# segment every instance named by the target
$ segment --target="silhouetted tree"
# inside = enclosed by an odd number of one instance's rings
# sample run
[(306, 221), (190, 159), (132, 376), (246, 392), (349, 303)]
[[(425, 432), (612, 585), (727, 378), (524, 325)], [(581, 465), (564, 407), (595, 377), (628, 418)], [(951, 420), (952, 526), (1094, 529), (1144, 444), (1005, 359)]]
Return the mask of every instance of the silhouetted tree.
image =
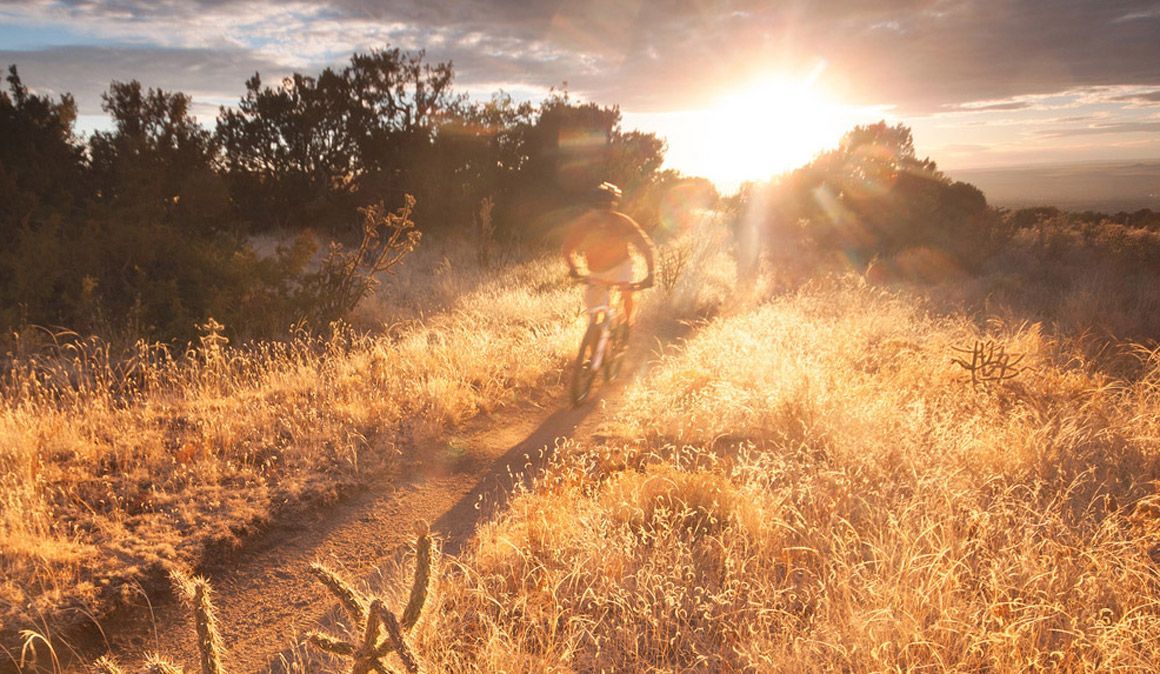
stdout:
[(178, 226), (184, 230), (221, 231), (232, 229), (234, 222), (225, 186), (215, 171), (217, 148), (213, 134), (198, 123), (191, 113), (189, 96), (157, 89), (144, 90), (138, 81), (112, 83), (102, 98), (102, 107), (112, 118), (114, 131), (94, 133), (90, 141), (90, 154), (98, 202), (114, 208), (146, 209), (149, 218)]
[(29, 92), (14, 65), (9, 67), (8, 92), (0, 91), (0, 327), (8, 328), (22, 323), (30, 317), (48, 321), (61, 321), (67, 314), (62, 298), (69, 297), (74, 301), (79, 291), (79, 283), (71, 286), (60, 244), (61, 238), (74, 232), (85, 203), (86, 191), (86, 170), (83, 147), (73, 135), (76, 107), (72, 97), (66, 93), (57, 101)]
[(259, 230), (273, 227), (335, 225), (353, 214), (358, 180), (366, 171), (352, 119), (353, 103), (349, 82), (341, 75), (328, 68), (316, 78), (297, 74), (287, 77), (276, 87), (263, 86), (260, 76), (256, 74), (246, 82), (246, 92), (236, 109), (221, 109), (216, 134), (222, 146), (232, 194), (242, 213)]
[(574, 103), (567, 91), (552, 93), (538, 108), (539, 114), (526, 130), (526, 137), (520, 145), (527, 155), (513, 181), (511, 202), (499, 206), (503, 220), (517, 220), (535, 237), (545, 234), (584, 205), (587, 192), (604, 180), (618, 184), (625, 192), (625, 204), (637, 204), (655, 181), (665, 148), (664, 142), (652, 134), (621, 131), (621, 112), (617, 106), (602, 107), (594, 103)]
[(566, 92), (554, 92), (538, 106), (499, 93), (488, 103), (474, 104), (452, 91), (452, 64), (426, 64), (424, 53), (385, 49), (354, 55), (346, 67), (308, 76), (297, 73), (269, 87), (255, 74), (236, 108), (221, 110), (216, 132), (207, 131), (191, 114), (191, 99), (185, 94), (146, 88), (136, 81), (113, 82), (101, 100), (114, 126), (94, 134), (86, 147), (72, 136), (75, 107), (67, 95), (56, 102), (30, 94), (12, 67), (8, 91), (0, 97), (0, 323), (4, 329), (35, 321), (131, 336), (184, 337), (211, 316), (242, 333), (254, 334), (284, 326), (295, 317), (319, 315), (306, 288), (305, 266), (316, 248), (308, 231), (275, 258), (259, 259), (245, 240), (250, 232), (269, 228), (326, 229), (341, 235), (353, 232), (359, 207), (379, 203), (389, 211), (404, 206), (404, 194), (416, 195), (414, 219), (422, 229), (470, 229), (487, 203), (488, 237), (537, 238), (583, 203), (584, 192), (605, 179), (626, 189), (626, 207), (654, 222), (670, 174), (660, 171), (665, 144), (653, 135), (620, 131), (620, 109), (572, 101)]
[(15, 65), (11, 65), (7, 78), (9, 92), (0, 91), (0, 217), (0, 242), (10, 243), (18, 227), (32, 224), (50, 212), (71, 214), (82, 205), (85, 184), (83, 147), (72, 134), (76, 115), (76, 105), (71, 95), (64, 93), (56, 103), (47, 97), (31, 94), (22, 81)]
[(512, 233), (511, 204), (529, 160), (529, 135), (536, 118), (536, 107), (529, 102), (516, 103), (510, 95), (500, 91), (487, 102), (472, 105), (460, 104), (455, 113), (441, 128), (436, 142), (454, 161), (446, 177), (453, 184), (452, 191), (462, 202), (461, 207), (471, 212), (466, 222), (474, 222), (480, 202), (487, 197), (500, 206), (496, 215), (499, 235), (509, 237)]
[(192, 117), (188, 95), (144, 87), (137, 81), (113, 82), (102, 98), (104, 110), (112, 117), (113, 130), (94, 133), (89, 143), (95, 190), (82, 233), (62, 244), (70, 253), (69, 268), (82, 277), (79, 304), (70, 323), (73, 327), (159, 336), (188, 336), (211, 315), (228, 324), (237, 317), (250, 275), (243, 262), (248, 250), (245, 241), (237, 237), (235, 217), (223, 182), (215, 170), (217, 151), (213, 135)]
[(602, 107), (594, 103), (574, 104), (568, 93), (564, 91), (554, 93), (541, 104), (538, 118), (531, 132), (529, 147), (529, 173), (551, 183), (544, 185), (545, 191), (562, 190), (567, 193), (583, 192), (605, 179), (608, 171), (609, 151), (613, 136), (619, 127), (620, 113), (618, 107)]
[(223, 108), (217, 126), (235, 199), (257, 228), (319, 226), (340, 230), (353, 226), (357, 207), (375, 201), (399, 204), (405, 192), (416, 194), (423, 205), (427, 183), (419, 177), (421, 163), (432, 159), (431, 149), (445, 114), (456, 103), (450, 89), (453, 72), (450, 64), (425, 65), (423, 52), (407, 53), (395, 48), (354, 55), (342, 72), (327, 68), (315, 78), (295, 73), (276, 87), (264, 86), (258, 74), (246, 82), (246, 92), (236, 109)]

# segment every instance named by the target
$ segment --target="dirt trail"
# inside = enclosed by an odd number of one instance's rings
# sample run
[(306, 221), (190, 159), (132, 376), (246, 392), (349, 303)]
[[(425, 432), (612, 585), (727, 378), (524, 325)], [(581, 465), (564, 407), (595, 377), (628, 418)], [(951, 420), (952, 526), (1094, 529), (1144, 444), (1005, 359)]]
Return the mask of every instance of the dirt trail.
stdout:
[[(208, 562), (200, 571), (212, 581), (219, 622), (227, 649), (226, 670), (239, 673), (278, 671), (294, 636), (319, 625), (336, 606), (332, 595), (306, 573), (310, 563), (321, 559), (350, 579), (370, 578), (384, 563), (397, 558), (413, 545), (416, 527), (427, 523), (444, 541), (445, 554), (458, 554), (480, 523), (500, 509), (512, 491), (513, 475), (534, 476), (544, 467), (560, 438), (588, 439), (596, 429), (606, 405), (615, 402), (632, 376), (627, 372), (615, 382), (598, 386), (588, 404), (573, 410), (560, 386), (540, 403), (526, 401), (492, 415), (482, 415), (437, 440), (411, 450), (401, 470), (323, 510), (294, 523), (281, 523), (248, 544), (243, 551), (219, 563)], [(194, 631), (188, 610), (169, 597), (110, 628), (106, 644), (119, 661), (133, 667), (145, 653), (159, 652), (192, 672), (198, 670)], [(649, 346), (636, 344), (628, 360), (638, 372), (649, 359)], [(79, 661), (68, 666), (70, 672), (86, 671)]]

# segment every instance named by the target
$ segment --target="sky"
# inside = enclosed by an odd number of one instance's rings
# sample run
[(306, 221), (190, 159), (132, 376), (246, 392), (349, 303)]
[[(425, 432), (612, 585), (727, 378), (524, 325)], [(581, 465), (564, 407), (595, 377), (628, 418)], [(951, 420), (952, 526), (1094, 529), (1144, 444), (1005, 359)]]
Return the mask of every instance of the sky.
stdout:
[(212, 125), (219, 106), (235, 104), (254, 71), (268, 82), (295, 71), (310, 74), (347, 61), (352, 53), (387, 46), (426, 51), (428, 62), (453, 62), (456, 90), (484, 100), (500, 88), (519, 99), (538, 101), (563, 84), (576, 99), (621, 106), (624, 128), (658, 133), (668, 141), (668, 166), (691, 175), (705, 175), (726, 186), (805, 163), (813, 154), (835, 144), (852, 125), (883, 119), (912, 128), (918, 153), (949, 169), (1080, 161), (1160, 159), (1160, 1), (1146, 0), (601, 0), (586, 2), (550, 0), (323, 0), (316, 2), (267, 0), (0, 0), (0, 64), (17, 64), (24, 83), (38, 93), (73, 93), (79, 105), (81, 131), (106, 125), (99, 96), (114, 79), (191, 94), (199, 120)]

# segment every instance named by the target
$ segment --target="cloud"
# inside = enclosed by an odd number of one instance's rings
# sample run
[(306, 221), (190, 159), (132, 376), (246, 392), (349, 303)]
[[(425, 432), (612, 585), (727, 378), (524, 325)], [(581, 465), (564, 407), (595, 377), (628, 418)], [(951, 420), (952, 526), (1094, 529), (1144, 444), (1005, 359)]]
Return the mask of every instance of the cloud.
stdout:
[(1160, 121), (1132, 121), (1128, 122), (1119, 122), (1100, 124), (1064, 129), (1039, 130), (1036, 135), (1042, 138), (1058, 138), (1110, 134), (1160, 134)]
[(66, 93), (73, 94), (82, 114), (94, 115), (100, 113), (100, 97), (112, 81), (139, 80), (144, 86), (187, 93), (194, 97), (199, 115), (207, 110), (206, 105), (224, 101), (235, 102), (244, 92), (244, 81), (259, 70), (267, 80), (290, 73), (285, 67), (254, 57), (250, 52), (235, 50), (81, 47), (60, 47), (37, 51), (0, 51), (0, 65), (16, 64), (23, 82), (38, 93), (56, 96)]
[(214, 70), (213, 53), (225, 52), (279, 69), (294, 68), (307, 72), (346, 60), (350, 53), (388, 44), (410, 50), (426, 47), (429, 61), (453, 60), (460, 85), (499, 82), (535, 90), (567, 81), (574, 92), (595, 101), (641, 111), (702, 108), (724, 88), (775, 71), (806, 74), (825, 62), (824, 82), (856, 104), (895, 104), (900, 114), (932, 113), (981, 100), (998, 107), (973, 110), (1020, 110), (1025, 102), (1014, 97), (1107, 85), (1160, 86), (1160, 18), (1153, 0), (1023, 0), (820, 0), (816, 2), (771, 3), (765, 0), (596, 0), (580, 3), (551, 0), (331, 0), (322, 3), (282, 0), (0, 0), (0, 20), (20, 24), (84, 26), (85, 34), (123, 46), (189, 51), (189, 58), (206, 57)]
[(979, 102), (965, 103), (957, 106), (957, 110), (963, 112), (981, 112), (1022, 110), (1031, 108), (1033, 104), (1027, 101), (1017, 100), (1018, 101), (995, 102)]
[(1130, 102), (1148, 104), (1160, 103), (1160, 90), (1146, 92), (1133, 94), (1127, 94), (1113, 97), (1111, 100), (1126, 102)]
[(941, 147), (941, 149), (946, 152), (960, 154), (973, 154), (987, 151), (991, 149), (989, 146), (977, 144), (950, 144)]
[[(976, 100), (995, 100), (1103, 84), (1158, 83), (1160, 72), (1154, 64), (1160, 61), (1160, 42), (1154, 22), (1113, 23), (1126, 9), (1151, 7), (1151, 2), (1102, 3), (1096, 0), (1033, 0), (1017, 3), (994, 0), (971, 2), (946, 2), (935, 6), (953, 10), (949, 13), (922, 11), (909, 14), (910, 31), (903, 37), (878, 36), (876, 41), (861, 40), (849, 50), (850, 57), (839, 63), (867, 78), (860, 88), (864, 95), (874, 95), (875, 90), (903, 102), (914, 111), (934, 105)], [(869, 67), (859, 67), (856, 60), (865, 59)]]
[(1115, 19), (1115, 23), (1123, 22), (1156, 19), (1160, 19), (1160, 8), (1153, 7), (1127, 13)]

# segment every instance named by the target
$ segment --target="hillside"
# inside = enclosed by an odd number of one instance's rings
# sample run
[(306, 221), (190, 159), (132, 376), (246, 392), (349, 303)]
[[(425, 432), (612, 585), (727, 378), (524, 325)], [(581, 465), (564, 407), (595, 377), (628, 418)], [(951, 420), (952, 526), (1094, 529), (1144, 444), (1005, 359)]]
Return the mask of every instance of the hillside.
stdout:
[[(1135, 381), (1114, 380), (1091, 365), (1069, 336), (1047, 334), (1039, 323), (977, 323), (923, 292), (875, 290), (843, 277), (819, 280), (714, 321), (631, 385), (603, 428), (600, 440), (569, 445), (545, 476), (499, 520), (481, 530), (469, 552), (441, 579), (436, 606), (415, 645), (436, 671), (555, 671), (843, 671), (1151, 671), (1160, 656), (1160, 605), (1154, 588), (1160, 545), (1156, 352), (1141, 352), (1145, 374)], [(981, 339), (1023, 358), (1011, 380), (972, 385), (969, 373), (952, 360)]]
[[(638, 336), (684, 320), (684, 341), (656, 343), (622, 393), (582, 410), (582, 431), (564, 420), (560, 376), (577, 339), (576, 289), (561, 282), (553, 259), (521, 264), (487, 280), (451, 249), (421, 259), (444, 286), (398, 281), (393, 313), (431, 301), (447, 310), (375, 337), (303, 344), (265, 360), (222, 347), (229, 369), (202, 355), (181, 378), (154, 376), (132, 405), (93, 392), (62, 399), (10, 389), (9, 437), (22, 428), (76, 428), (73, 443), (119, 428), (124, 468), (92, 476), (47, 464), (26, 482), (60, 495), (94, 483), (140, 496), (144, 471), (152, 477), (149, 495), (113, 501), (103, 515), (98, 501), (35, 501), (44, 491), (30, 488), (4, 521), (42, 527), (10, 540), (5, 556), (9, 592), (46, 582), (62, 591), (40, 601), (95, 601), (64, 589), (103, 586), (94, 570), (129, 591), (170, 565), (187, 566), (221, 545), (214, 531), (248, 536), (285, 511), (285, 497), (302, 504), (341, 491), (366, 494), (308, 529), (309, 545), (278, 544), (220, 579), (227, 649), (238, 646), (277, 671), (335, 671), (348, 666), (305, 643), (321, 600), (274, 588), (307, 584), (301, 552), (318, 551), (343, 568), (382, 565), (357, 575), (357, 590), (399, 608), (412, 563), (398, 535), (430, 518), (444, 538), (421, 616), (406, 640), (425, 671), (753, 671), (897, 671), (928, 667), (1012, 672), (1055, 667), (1067, 671), (1151, 671), (1160, 612), (1153, 586), (1160, 550), (1157, 352), (1076, 329), (1119, 307), (1088, 303), (1085, 323), (1074, 306), (1067, 322), (1034, 322), (983, 301), (1010, 281), (994, 273), (966, 284), (869, 286), (860, 276), (822, 263), (794, 282), (763, 274), (750, 288), (737, 287), (726, 239), (704, 232), (673, 284), (648, 296)], [(504, 507), (457, 522), (451, 514), (496, 475), (515, 472), (517, 486)], [(258, 419), (297, 421), (304, 434), (261, 467), (244, 461), (244, 452), (275, 436)], [(443, 470), (417, 448), (460, 447), (480, 475)], [(193, 632), (181, 610), (159, 606), (158, 627), (188, 644)], [(190, 419), (178, 445), (151, 431), (162, 411)], [(511, 454), (484, 471), (483, 457), (537, 423), (555, 435), (530, 432)], [(467, 496), (422, 496), (449, 476), (479, 482)], [(972, 350), (1010, 366), (999, 371), (967, 368)], [(149, 638), (119, 636), (121, 658), (136, 658)], [(204, 538), (188, 537), (182, 513), (203, 512)], [(115, 546), (121, 556), (147, 551), (135, 565), (101, 566)], [(278, 596), (276, 610), (241, 593), (243, 575), (247, 592)], [(360, 627), (332, 617), (325, 628), (337, 634)], [(40, 456), (31, 437), (10, 458)], [(53, 521), (92, 522), (64, 533)], [(544, 400), (544, 412), (511, 403)], [(81, 458), (112, 451), (94, 443)], [(355, 546), (327, 542), (333, 530)], [(195, 415), (213, 409), (217, 427)], [(297, 393), (275, 408), (286, 386)], [(248, 436), (226, 421), (249, 423)]]
[(589, 674), (1160, 672), (1160, 69), (1160, 13), (1154, 0), (868, 2), (184, 2), (42, 0), (3, 3), (0, 99), (0, 674)]

